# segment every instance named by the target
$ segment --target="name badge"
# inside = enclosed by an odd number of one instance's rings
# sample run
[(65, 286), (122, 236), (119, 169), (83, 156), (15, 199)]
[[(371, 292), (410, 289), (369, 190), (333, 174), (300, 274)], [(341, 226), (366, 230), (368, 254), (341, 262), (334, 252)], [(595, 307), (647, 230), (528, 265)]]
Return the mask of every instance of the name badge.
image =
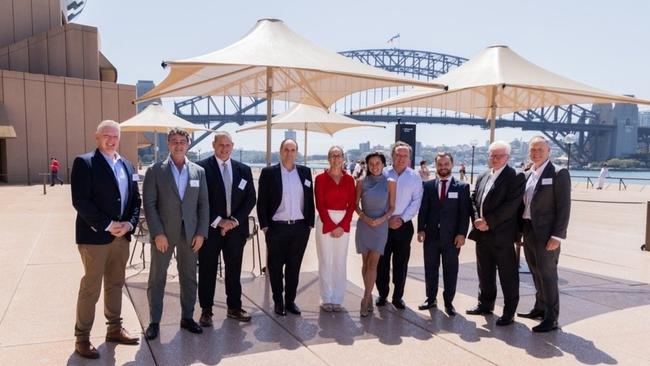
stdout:
[(138, 173), (134, 173), (132, 176), (132, 181), (137, 182), (141, 181), (140, 180), (140, 177)]
[(452, 199), (458, 199), (458, 192), (448, 192), (448, 194), (447, 198)]
[(240, 183), (239, 183), (238, 187), (240, 190), (244, 190), (246, 186), (247, 182), (245, 179), (241, 179)]
[(311, 181), (307, 180), (305, 180), (304, 183), (305, 186), (309, 188), (310, 186), (311, 188)]
[(554, 184), (552, 182), (552, 178), (543, 178), (542, 181), (541, 185), (550, 185)]
[(199, 187), (199, 180), (190, 180), (190, 187)]

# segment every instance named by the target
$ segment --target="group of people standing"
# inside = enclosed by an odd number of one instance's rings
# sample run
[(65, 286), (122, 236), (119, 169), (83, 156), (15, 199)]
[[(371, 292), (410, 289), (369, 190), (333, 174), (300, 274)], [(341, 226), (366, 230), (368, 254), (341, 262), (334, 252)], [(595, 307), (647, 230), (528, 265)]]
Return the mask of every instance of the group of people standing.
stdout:
[[(376, 151), (365, 156), (365, 171), (356, 179), (344, 169), (344, 149), (336, 145), (328, 150), (329, 168), (313, 179), (310, 168), (295, 163), (298, 147), (294, 139), (285, 139), (279, 146), (280, 163), (261, 169), (257, 200), (251, 168), (230, 158), (234, 145), (228, 132), (216, 132), (213, 142), (214, 155), (193, 164), (186, 157), (191, 138), (185, 130), (173, 129), (168, 134), (169, 158), (150, 166), (144, 177), (142, 200), (138, 188), (140, 177), (132, 164), (118, 154), (121, 127), (114, 121), (102, 121), (96, 131), (97, 150), (75, 158), (71, 176), (72, 202), (77, 211), (76, 239), (84, 268), (77, 304), (75, 351), (85, 358), (100, 357), (90, 340), (95, 308), (104, 281), (104, 310), (108, 326), (106, 341), (133, 345), (139, 342), (122, 327), (121, 302), (130, 237), (139, 223), (142, 202), (151, 238), (151, 263), (147, 291), (150, 321), (144, 336), (150, 341), (159, 335), (168, 266), (175, 249), (180, 286), (181, 328), (197, 335), (212, 324), (218, 259), (221, 254), (224, 262), (227, 317), (245, 323), (252, 319), (242, 307), (240, 278), (243, 250), (249, 231), (249, 215), (255, 206), (261, 230), (266, 234), (267, 268), (276, 315), (302, 314), (296, 301), (300, 269), (312, 228), (315, 232), (318, 259), (321, 309), (326, 312), (342, 312), (347, 280), (347, 253), (353, 214), (357, 213), (355, 248), (362, 256), (363, 296), (359, 307), (362, 318), (373, 312), (374, 306), (386, 306), (389, 300), (392, 267), (392, 305), (397, 309), (406, 309), (403, 298), (413, 237), (417, 229), (417, 241), (423, 244), (427, 298), (419, 307), (420, 311), (437, 307), (438, 271), (442, 263), (445, 312), (450, 316), (457, 315), (453, 305), (459, 265), (458, 256), (471, 223), (469, 238), (475, 240), (479, 286), (478, 306), (465, 312), (470, 315), (491, 314), (495, 305), (497, 271), (504, 295), (504, 311), (496, 325), (512, 324), (519, 299), (515, 244), (522, 241), (536, 287), (535, 308), (521, 316), (543, 320), (533, 331), (548, 331), (556, 328), (559, 311), (557, 270), (560, 242), (566, 235), (570, 204), (570, 180), (567, 170), (556, 171), (548, 159), (550, 148), (543, 136), (531, 139), (530, 152), (534, 167), (524, 175), (507, 166), (511, 146), (499, 141), (489, 146), (490, 169), (480, 176), (472, 194), (468, 184), (452, 177), (453, 156), (442, 152), (435, 157), (436, 178), (423, 183), (421, 176), (411, 166), (412, 146), (396, 141), (391, 150), (392, 165), (388, 168), (385, 155)], [(198, 323), (192, 319), (197, 295), (202, 312)], [(373, 299), (373, 287), (377, 287), (378, 297)]]

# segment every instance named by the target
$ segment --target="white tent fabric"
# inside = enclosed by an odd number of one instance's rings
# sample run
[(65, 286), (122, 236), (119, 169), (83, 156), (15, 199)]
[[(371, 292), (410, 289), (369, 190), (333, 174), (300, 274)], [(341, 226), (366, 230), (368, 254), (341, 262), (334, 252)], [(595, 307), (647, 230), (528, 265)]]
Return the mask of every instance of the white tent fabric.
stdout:
[(183, 129), (190, 133), (196, 131), (211, 131), (211, 130), (189, 122), (167, 111), (163, 106), (158, 103), (152, 103), (141, 112), (120, 124), (120, 128), (122, 132), (158, 132), (167, 133), (170, 129), (177, 128)]
[[(334, 133), (348, 128), (363, 127), (385, 128), (384, 126), (372, 123), (364, 123), (348, 117), (313, 106), (297, 103), (294, 106), (285, 112), (276, 116), (272, 120), (271, 129), (287, 129), (304, 130), (310, 132), (324, 133), (333, 136)], [(237, 132), (262, 129), (266, 128), (266, 122), (256, 124), (237, 130)]]
[(493, 120), (498, 116), (524, 110), (556, 105), (599, 103), (610, 103), (614, 102), (638, 104), (650, 104), (650, 101), (616, 94), (565, 78), (542, 68), (526, 60), (506, 46), (492, 46), (485, 49), (478, 55), (460, 66), (437, 78), (432, 81), (449, 86), (447, 91), (433, 91), (429, 89), (417, 88), (382, 102), (362, 108), (358, 112), (381, 108), (402, 106), (453, 110)]
[(267, 97), (267, 91), (271, 86), (274, 98), (329, 108), (337, 100), (354, 92), (375, 88), (400, 85), (414, 85), (443, 88), (444, 86), (400, 76), (362, 63), (317, 46), (294, 32), (279, 19), (263, 19), (258, 21), (254, 28), (239, 41), (223, 49), (204, 55), (183, 60), (164, 62), (171, 70), (166, 79), (138, 100), (142, 101), (167, 96), (191, 96), (224, 95), (249, 96), (262, 98)]
[[(364, 127), (385, 128), (385, 126), (369, 123), (364, 123), (342, 115), (314, 106), (297, 103), (284, 113), (278, 115), (272, 119), (271, 125), (271, 129), (289, 129), (300, 130), (304, 132), (304, 153), (305, 165), (307, 161), (307, 132), (325, 133), (331, 136), (337, 132), (349, 128)], [(264, 129), (268, 126), (265, 121), (236, 131), (239, 132)]]

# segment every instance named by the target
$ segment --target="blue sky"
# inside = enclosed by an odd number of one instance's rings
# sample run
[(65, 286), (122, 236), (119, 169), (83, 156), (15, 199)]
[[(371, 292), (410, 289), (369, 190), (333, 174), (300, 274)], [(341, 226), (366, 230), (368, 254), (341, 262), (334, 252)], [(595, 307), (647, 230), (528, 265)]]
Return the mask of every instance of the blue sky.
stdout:
[[(488, 45), (505, 44), (534, 63), (559, 74), (603, 89), (650, 99), (650, 48), (647, 41), (650, 36), (650, 2), (625, 0), (617, 1), (556, 0), (536, 1), (523, 0), (493, 1), (466, 0), (448, 1), (307, 1), (201, 1), (195, 0), (175, 1), (167, 0), (113, 1), (89, 0), (84, 11), (74, 22), (99, 27), (101, 50), (118, 69), (119, 82), (133, 84), (140, 79), (149, 79), (159, 83), (168, 73), (160, 67), (160, 61), (193, 57), (222, 48), (238, 40), (261, 18), (280, 18), (295, 31), (310, 40), (333, 51), (388, 47), (387, 40), (398, 32), (401, 36), (396, 46), (443, 53), (470, 58)], [(389, 144), (395, 133), (391, 124), (387, 129), (351, 130), (338, 133), (332, 138), (314, 134), (309, 136), (310, 152), (325, 152), (327, 147), (335, 143), (351, 148), (368, 139), (373, 143)], [(418, 127), (418, 139), (428, 145), (465, 143), (471, 139), (487, 140), (489, 132), (475, 127), (443, 126)], [(251, 149), (264, 145), (263, 132), (247, 132), (235, 135), (235, 146)], [(499, 129), (496, 137), (500, 139), (527, 138), (532, 134), (515, 129)], [(273, 137), (275, 145), (283, 135), (277, 132)]]

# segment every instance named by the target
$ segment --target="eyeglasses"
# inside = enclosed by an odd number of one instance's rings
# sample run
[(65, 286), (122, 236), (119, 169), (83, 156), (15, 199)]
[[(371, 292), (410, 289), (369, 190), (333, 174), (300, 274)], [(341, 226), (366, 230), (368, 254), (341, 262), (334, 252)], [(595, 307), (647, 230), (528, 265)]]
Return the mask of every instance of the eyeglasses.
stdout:
[(333, 154), (329, 156), (329, 158), (340, 159), (338, 158), (343, 158), (343, 156), (339, 154)]
[(489, 154), (488, 157), (490, 159), (500, 159), (505, 157), (509, 155), (507, 154)]
[(180, 140), (175, 140), (173, 139), (168, 141), (168, 143), (172, 145), (187, 145), (188, 143), (188, 141), (184, 139)]

